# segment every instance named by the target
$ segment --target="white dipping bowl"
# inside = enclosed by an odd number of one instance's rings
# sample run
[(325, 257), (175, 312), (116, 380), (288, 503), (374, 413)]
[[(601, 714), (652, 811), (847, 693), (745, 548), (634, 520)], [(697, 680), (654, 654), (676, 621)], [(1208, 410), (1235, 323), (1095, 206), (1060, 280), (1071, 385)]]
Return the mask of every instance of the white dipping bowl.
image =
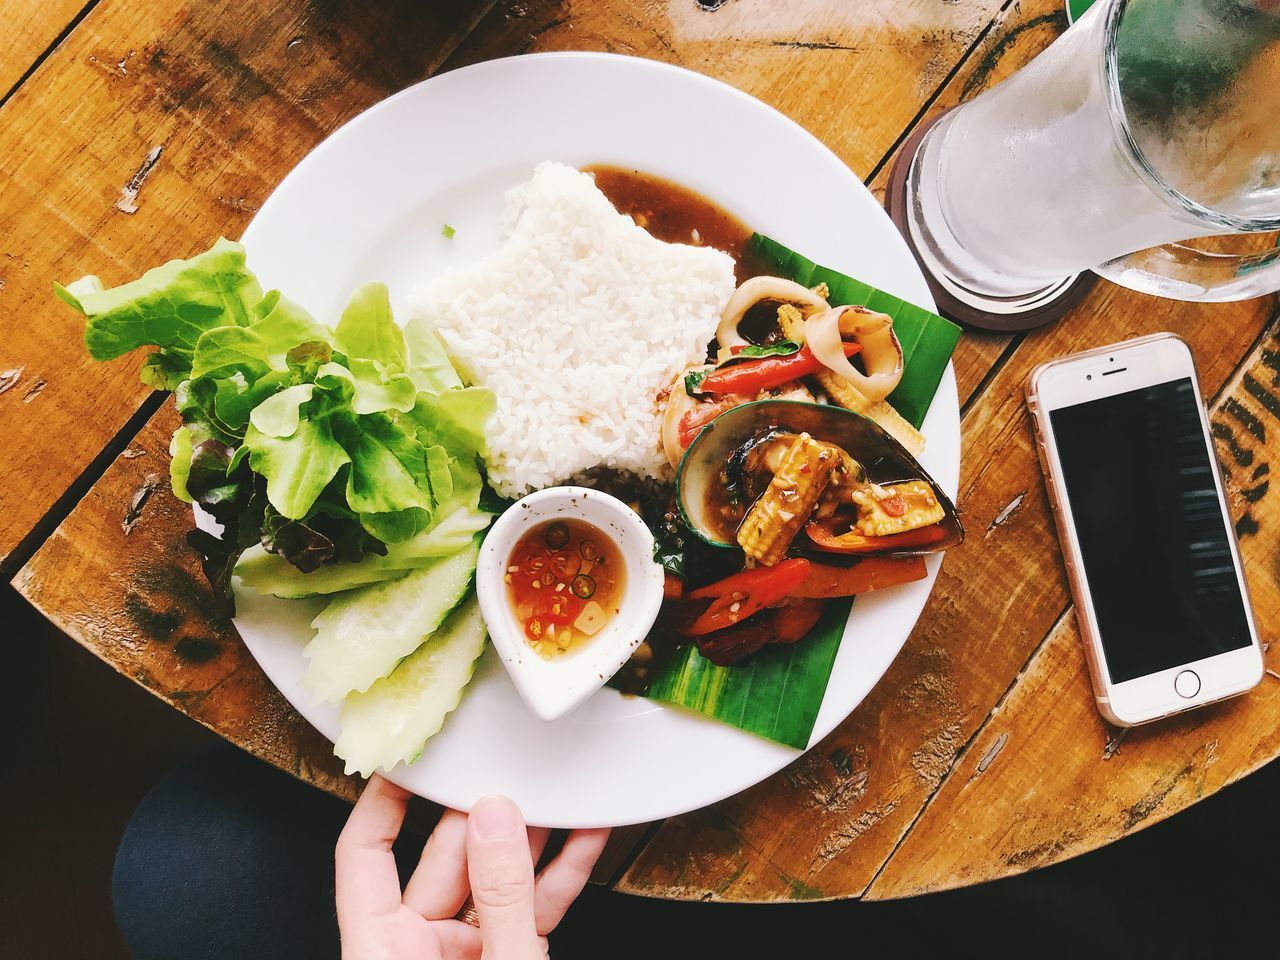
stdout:
[[(664, 571), (654, 559), (654, 537), (639, 516), (623, 502), (605, 493), (583, 487), (565, 486), (536, 491), (515, 504), (498, 518), (483, 542), (476, 573), (478, 601), (494, 647), (526, 705), (541, 719), (548, 722), (564, 716), (592, 695), (627, 662), (635, 648), (645, 639), (658, 614), (663, 597)], [(591, 639), (566, 656), (545, 660), (531, 648), (513, 609), (504, 575), (516, 543), (529, 528), (555, 519), (575, 519), (590, 523), (613, 541), (622, 557), (626, 577), (619, 611)]]

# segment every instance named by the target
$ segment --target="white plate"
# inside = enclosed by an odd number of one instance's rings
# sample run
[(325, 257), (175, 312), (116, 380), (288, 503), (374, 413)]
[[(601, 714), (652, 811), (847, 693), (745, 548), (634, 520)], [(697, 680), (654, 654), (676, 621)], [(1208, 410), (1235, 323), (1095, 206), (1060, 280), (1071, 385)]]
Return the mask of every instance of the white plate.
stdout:
[[(375, 279), (387, 282), (402, 323), (413, 283), (496, 249), (504, 190), (527, 178), (539, 160), (614, 163), (669, 177), (721, 203), (752, 227), (816, 260), (920, 305), (933, 307), (925, 282), (894, 227), (862, 183), (818, 140), (776, 111), (718, 81), (655, 61), (572, 52), (497, 60), (440, 75), (389, 98), (342, 127), (304, 159), (270, 196), (244, 235), (251, 265), (267, 287), (275, 287), (332, 323), (355, 285)], [(554, 827), (614, 825), (655, 820), (706, 805), (753, 785), (794, 760), (799, 753), (694, 714), (604, 690), (564, 719), (546, 725), (532, 716), (489, 651), (457, 710), (414, 765), (393, 770), (392, 779), (428, 799), (463, 810), (488, 792), (513, 796), (531, 823)], [(810, 743), (825, 737), (866, 696), (901, 648), (931, 590), (940, 559), (934, 557), (926, 579), (856, 601)], [(319, 607), (311, 601), (284, 601), (242, 593), (236, 624), (249, 649), (287, 699), (330, 740), (338, 734), (336, 707), (313, 705), (300, 684), (309, 621)], [(923, 429), (929, 440), (922, 463), (954, 498), (959, 470), (959, 418), (954, 376), (949, 367)], [(452, 241), (440, 235), (445, 222), (458, 230)]]

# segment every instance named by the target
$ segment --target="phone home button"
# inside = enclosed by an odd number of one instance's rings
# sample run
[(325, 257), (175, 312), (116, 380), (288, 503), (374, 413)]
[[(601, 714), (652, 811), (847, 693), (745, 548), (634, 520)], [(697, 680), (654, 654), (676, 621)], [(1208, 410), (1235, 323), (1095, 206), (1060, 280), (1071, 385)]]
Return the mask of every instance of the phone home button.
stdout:
[(1201, 683), (1199, 676), (1192, 670), (1184, 670), (1175, 677), (1174, 684), (1175, 691), (1184, 698), (1194, 697), (1200, 691)]

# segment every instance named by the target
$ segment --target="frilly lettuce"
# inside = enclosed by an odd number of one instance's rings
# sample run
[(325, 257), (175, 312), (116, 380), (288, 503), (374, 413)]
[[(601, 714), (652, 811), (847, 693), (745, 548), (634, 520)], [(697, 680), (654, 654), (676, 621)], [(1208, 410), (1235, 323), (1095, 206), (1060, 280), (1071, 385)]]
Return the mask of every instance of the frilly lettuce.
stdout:
[[(332, 330), (276, 291), (263, 292), (239, 244), (221, 238), (209, 250), (190, 259), (172, 261), (123, 286), (108, 288), (91, 275), (54, 291), (86, 317), (84, 340), (92, 358), (106, 361), (147, 345), (153, 348), (141, 375), (147, 385), (173, 390), (184, 424), (173, 437), (171, 479), (175, 496), (199, 504), (224, 526), (221, 539), (194, 530), (190, 540), (201, 551), (210, 580), (230, 599), (230, 574), (241, 552), (253, 545), (279, 557), (301, 574), (399, 554), (393, 563), (370, 562), (368, 578), (401, 576), (419, 550), (396, 550), (396, 545), (421, 544), (448, 514), (462, 510), (470, 530), (486, 515), (479, 508), (485, 423), (495, 406), (489, 391), (463, 385), (433, 328), (415, 320), (402, 330), (394, 321), (386, 286), (374, 282), (358, 287)], [(371, 582), (364, 574), (320, 577), (330, 583)]]

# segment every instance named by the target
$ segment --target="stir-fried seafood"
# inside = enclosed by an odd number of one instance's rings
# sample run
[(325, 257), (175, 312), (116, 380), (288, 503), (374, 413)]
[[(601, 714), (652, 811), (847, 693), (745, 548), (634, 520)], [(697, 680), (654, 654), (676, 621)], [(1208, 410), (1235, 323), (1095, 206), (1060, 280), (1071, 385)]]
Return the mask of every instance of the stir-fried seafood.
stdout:
[[(665, 452), (673, 465), (700, 427), (731, 406), (779, 394), (782, 384), (806, 390), (801, 381), (810, 377), (832, 402), (873, 419), (915, 455), (923, 449), (923, 436), (894, 410), (886, 399), (900, 383), (904, 368), (903, 352), (889, 316), (856, 306), (830, 306), (824, 284), (813, 290), (779, 277), (759, 276), (741, 283), (725, 307), (717, 331), (716, 365), (688, 369), (672, 387), (663, 439)], [(760, 344), (751, 342), (740, 329), (749, 311), (760, 303), (778, 303), (776, 333), (768, 334)], [(696, 382), (693, 396), (684, 385)], [(785, 345), (793, 352), (783, 355), (780, 345)]]

